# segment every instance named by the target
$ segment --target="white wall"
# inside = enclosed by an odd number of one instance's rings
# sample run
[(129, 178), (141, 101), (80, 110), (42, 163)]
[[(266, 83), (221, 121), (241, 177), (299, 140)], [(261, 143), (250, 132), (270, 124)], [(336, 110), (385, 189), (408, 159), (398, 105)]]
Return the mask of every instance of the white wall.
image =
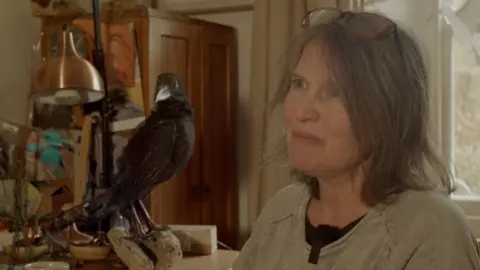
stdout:
[[(0, 2), (0, 34), (2, 38), (0, 45), (0, 118), (5, 120), (12, 121), (19, 123), (24, 123), (27, 115), (27, 100), (30, 89), (30, 79), (32, 72), (32, 61), (34, 57), (32, 50), (34, 44), (38, 39), (40, 35), (40, 21), (31, 16), (30, 2), (26, 0), (4, 0)], [(37, 60), (35, 64), (39, 65)]]

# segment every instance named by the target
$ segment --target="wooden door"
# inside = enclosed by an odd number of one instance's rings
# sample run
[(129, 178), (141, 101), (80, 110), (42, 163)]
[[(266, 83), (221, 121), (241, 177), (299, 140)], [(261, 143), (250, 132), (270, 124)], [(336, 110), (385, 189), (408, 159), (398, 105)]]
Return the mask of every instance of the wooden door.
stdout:
[(150, 210), (152, 217), (157, 223), (166, 224), (201, 224), (201, 203), (200, 146), (198, 142), (201, 135), (201, 124), (202, 118), (201, 113), (202, 109), (201, 98), (201, 73), (200, 28), (186, 20), (179, 20), (164, 18), (150, 18), (149, 29), (149, 66), (150, 98), (146, 105), (149, 109), (153, 102), (154, 88), (156, 81), (157, 75), (163, 72), (173, 72), (179, 76), (185, 90), (187, 91), (195, 111), (196, 133), (196, 149), (187, 169), (182, 173), (174, 178), (158, 186), (150, 195)]
[(236, 31), (232, 28), (215, 24), (204, 24), (202, 35), (203, 65), (202, 102), (203, 112), (202, 133), (202, 173), (204, 198), (202, 208), (202, 220), (204, 224), (212, 224), (217, 225), (218, 236), (219, 240), (232, 247), (236, 247), (238, 232), (238, 186), (236, 167), (236, 125), (238, 85), (237, 78), (237, 48)]

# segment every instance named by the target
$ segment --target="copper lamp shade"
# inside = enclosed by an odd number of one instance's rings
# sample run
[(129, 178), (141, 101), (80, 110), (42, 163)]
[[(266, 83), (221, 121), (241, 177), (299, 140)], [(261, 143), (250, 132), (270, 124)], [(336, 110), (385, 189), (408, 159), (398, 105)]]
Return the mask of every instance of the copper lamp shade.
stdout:
[(40, 68), (35, 75), (31, 97), (35, 102), (49, 104), (53, 104), (72, 105), (89, 103), (101, 100), (105, 95), (102, 77), (94, 66), (78, 54), (75, 47), (72, 33), (64, 29), (59, 41), (57, 53), (49, 59), (45, 60)]

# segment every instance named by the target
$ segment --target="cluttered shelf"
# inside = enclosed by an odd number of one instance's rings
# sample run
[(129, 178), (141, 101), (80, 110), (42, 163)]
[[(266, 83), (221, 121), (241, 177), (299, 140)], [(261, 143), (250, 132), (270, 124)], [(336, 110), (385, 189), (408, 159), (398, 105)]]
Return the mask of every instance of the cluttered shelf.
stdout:
[[(218, 250), (209, 255), (185, 257), (179, 262), (174, 266), (173, 270), (226, 270), (231, 269), (233, 262), (236, 258), (239, 252), (235, 251)], [(120, 269), (128, 269), (116, 259), (114, 259), (95, 262), (85, 264), (81, 269), (86, 270)], [(2, 264), (8, 263), (8, 257), (4, 255), (0, 255), (0, 269), (2, 269)]]
[[(66, 262), (74, 269), (96, 270), (105, 269), (128, 269), (128, 266), (147, 266), (141, 269), (151, 269), (155, 265), (143, 256), (143, 252), (138, 250), (128, 241), (123, 241), (123, 236), (118, 234), (117, 229), (112, 229), (108, 235), (111, 244), (101, 245), (74, 245), (74, 243), (79, 244), (83, 242), (76, 239), (82, 235), (75, 235), (71, 227), (66, 234), (69, 244), (63, 238), (58, 238), (59, 246), (48, 246), (39, 243), (30, 245), (29, 252), (24, 248), (20, 247), (17, 252), (12, 258), (16, 258), (14, 264), (19, 266), (20, 270), (25, 263), (28, 252), (29, 261), (48, 261), (58, 263)], [(167, 254), (158, 248), (152, 250), (157, 258), (164, 258), (158, 260), (156, 264), (170, 265), (168, 269), (175, 270), (226, 270), (230, 269), (239, 251), (218, 249), (217, 233), (216, 226), (200, 225), (168, 225), (168, 230), (157, 231), (158, 243), (162, 243), (159, 247), (168, 246), (170, 231), (178, 241), (177, 248), (181, 249), (182, 256), (172, 260), (173, 256), (168, 258), (158, 254)], [(8, 255), (12, 255), (11, 244), (14, 238), (14, 234), (7, 231), (0, 231), (0, 270), (4, 270), (6, 265), (9, 261)], [(175, 249), (174, 245), (169, 247)], [(143, 241), (148, 245), (148, 241)]]

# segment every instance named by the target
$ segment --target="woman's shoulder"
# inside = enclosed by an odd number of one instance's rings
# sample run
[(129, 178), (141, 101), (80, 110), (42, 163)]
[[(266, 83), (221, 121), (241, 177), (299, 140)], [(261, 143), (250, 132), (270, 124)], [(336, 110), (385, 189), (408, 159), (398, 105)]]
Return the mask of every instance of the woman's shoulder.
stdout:
[(412, 234), (439, 234), (455, 232), (459, 233), (461, 232), (470, 237), (471, 232), (465, 215), (456, 203), (452, 201), (448, 195), (433, 191), (407, 191), (397, 196), (392, 203), (383, 205), (383, 210), (384, 216), (390, 228), (395, 228), (397, 234), (401, 237), (406, 233)]
[(480, 269), (478, 244), (463, 212), (449, 196), (431, 191), (408, 191), (401, 194), (391, 203), (380, 205), (385, 207), (381, 212), (385, 218), (386, 240), (388, 253), (385, 264), (390, 265), (405, 264), (405, 258), (409, 258), (406, 269)]
[(406, 191), (394, 197), (391, 203), (385, 205), (385, 210), (387, 214), (395, 216), (400, 214), (400, 216), (405, 214), (410, 216), (415, 215), (420, 215), (423, 219), (428, 217), (433, 218), (456, 217), (454, 216), (463, 217), (463, 212), (449, 196), (443, 193), (434, 191), (422, 191), (412, 190), (410, 191)]

